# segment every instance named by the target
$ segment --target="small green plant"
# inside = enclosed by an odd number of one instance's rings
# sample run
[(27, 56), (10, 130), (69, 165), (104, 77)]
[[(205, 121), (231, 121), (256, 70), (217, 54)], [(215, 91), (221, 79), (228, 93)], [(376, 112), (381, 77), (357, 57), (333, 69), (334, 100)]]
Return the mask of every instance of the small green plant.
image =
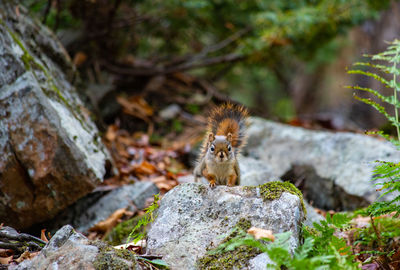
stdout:
[(335, 236), (336, 231), (346, 230), (351, 219), (347, 214), (336, 214), (332, 216), (328, 215), (326, 220), (324, 220), (319, 223), (314, 223), (315, 228), (304, 228), (305, 238), (303, 243), (292, 253), (289, 245), (291, 233), (287, 232), (277, 234), (274, 242), (271, 242), (267, 239), (261, 240), (257, 240), (243, 231), (233, 238), (218, 247), (217, 252), (226, 252), (234, 250), (244, 245), (256, 248), (262, 252), (266, 253), (274, 263), (267, 265), (268, 269), (285, 269), (302, 270), (325, 269), (357, 269), (358, 265), (355, 261), (350, 249), (345, 240)]
[[(397, 139), (394, 139), (381, 131), (377, 132), (371, 132), (382, 136), (393, 143), (400, 150), (400, 130), (399, 113), (400, 103), (398, 99), (398, 95), (400, 90), (400, 85), (396, 77), (400, 74), (400, 69), (398, 66), (400, 62), (400, 41), (397, 39), (390, 43), (386, 51), (373, 55), (364, 55), (372, 61), (368, 62), (357, 62), (353, 64), (360, 69), (349, 70), (348, 73), (353, 74), (360, 74), (374, 79), (380, 82), (385, 87), (393, 90), (393, 94), (389, 96), (385, 96), (378, 91), (373, 89), (359, 86), (347, 86), (351, 89), (368, 92), (375, 96), (381, 103), (376, 102), (369, 98), (362, 98), (355, 95), (355, 98), (373, 107), (386, 117), (392, 126), (396, 127)], [(400, 163), (383, 161), (377, 161), (378, 164), (374, 170), (375, 177), (373, 179), (380, 190), (384, 191), (380, 198), (385, 195), (392, 193), (393, 194), (400, 191)], [(398, 195), (390, 201), (377, 201), (370, 205), (366, 210), (367, 214), (374, 217), (394, 212), (396, 217), (400, 215), (400, 195)], [(381, 104), (385, 104), (393, 107), (393, 113), (389, 113), (387, 109)], [(374, 68), (375, 72), (362, 70), (362, 67)], [(379, 74), (386, 74), (385, 77)], [(370, 220), (373, 224), (373, 219)]]
[[(365, 227), (356, 229), (354, 236), (356, 240), (354, 243), (355, 246), (360, 246), (364, 251), (360, 252), (378, 256), (382, 255), (386, 255), (390, 257), (396, 249), (393, 245), (391, 248), (392, 240), (400, 236), (400, 220), (398, 219), (387, 216), (383, 216), (385, 217), (376, 218), (374, 222), (375, 229), (371, 223)], [(378, 250), (382, 248), (382, 247), (386, 247), (381, 250), (385, 251)]]
[(133, 240), (134, 243), (136, 243), (140, 240), (142, 240), (145, 236), (145, 230), (143, 230), (143, 228), (154, 221), (156, 217), (154, 213), (155, 210), (159, 207), (158, 203), (159, 199), (159, 194), (155, 194), (154, 197), (154, 201), (149, 207), (145, 209), (145, 214), (138, 222), (129, 235), (127, 239), (127, 243), (128, 243)]

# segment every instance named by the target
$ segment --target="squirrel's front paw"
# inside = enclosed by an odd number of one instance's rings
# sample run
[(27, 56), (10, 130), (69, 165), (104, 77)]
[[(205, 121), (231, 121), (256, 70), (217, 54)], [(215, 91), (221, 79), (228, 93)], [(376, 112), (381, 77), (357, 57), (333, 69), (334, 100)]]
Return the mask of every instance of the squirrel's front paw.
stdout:
[(211, 188), (215, 188), (216, 186), (216, 185), (215, 181), (210, 181), (209, 186)]

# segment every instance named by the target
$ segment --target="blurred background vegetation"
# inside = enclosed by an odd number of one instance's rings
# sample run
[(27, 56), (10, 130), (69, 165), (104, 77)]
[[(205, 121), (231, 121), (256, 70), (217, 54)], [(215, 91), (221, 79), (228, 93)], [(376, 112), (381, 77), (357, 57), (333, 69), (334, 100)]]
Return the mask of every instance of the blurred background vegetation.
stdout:
[[(29, 11), (55, 31), (79, 70), (81, 89), (86, 89), (84, 93), (104, 122), (110, 124), (121, 110), (129, 111), (128, 105), (121, 101), (121, 96), (135, 105), (129, 117), (136, 117), (145, 124), (158, 118), (156, 113), (171, 104), (178, 104), (184, 113), (195, 114), (209, 110), (210, 104), (231, 100), (243, 103), (251, 108), (253, 114), (277, 120), (303, 125), (316, 123), (323, 127), (337, 129), (371, 128), (383, 126), (384, 120), (369, 107), (352, 100), (352, 92), (343, 86), (361, 84), (372, 87), (373, 82), (363, 78), (346, 74), (346, 68), (366, 53), (376, 53), (386, 47), (384, 40), (390, 41), (400, 35), (400, 7), (396, 1), (382, 0), (271, 0), (267, 1), (255, 0), (190, 0), (186, 1), (168, 0), (139, 1), (125, 0), (22, 0), (23, 4)], [(182, 129), (181, 122), (175, 119), (171, 122), (175, 130)], [(127, 122), (121, 116), (121, 122), (128, 126)]]

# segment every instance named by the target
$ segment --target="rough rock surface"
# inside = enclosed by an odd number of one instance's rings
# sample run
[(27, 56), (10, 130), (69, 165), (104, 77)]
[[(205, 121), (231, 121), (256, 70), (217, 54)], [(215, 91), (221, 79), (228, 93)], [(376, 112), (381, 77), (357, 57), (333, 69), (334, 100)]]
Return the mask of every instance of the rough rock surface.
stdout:
[(265, 164), (273, 176), (286, 180), (296, 180), (303, 181), (301, 185), (305, 196), (309, 201), (313, 201), (315, 206), (328, 209), (348, 210), (367, 205), (379, 196), (371, 180), (373, 175), (374, 160), (396, 161), (400, 160), (400, 153), (388, 142), (364, 135), (345, 132), (336, 132), (314, 131), (273, 122), (257, 118), (252, 118), (252, 123), (248, 132), (248, 144), (244, 152), (249, 156)]
[[(214, 190), (200, 183), (187, 183), (177, 186), (166, 194), (162, 200), (157, 216), (148, 233), (148, 253), (164, 255), (163, 260), (167, 262), (172, 269), (196, 269), (196, 260), (205, 255), (206, 249), (216, 247), (222, 240), (220, 236), (229, 233), (241, 219), (249, 220), (252, 226), (271, 230), (275, 233), (289, 231), (293, 232), (290, 242), (292, 248), (298, 247), (301, 225), (304, 215), (299, 197), (286, 192), (282, 193), (281, 197), (272, 201), (264, 200), (259, 188), (217, 186)], [(253, 265), (261, 265), (259, 259), (253, 261)], [(264, 263), (268, 259), (264, 257)]]
[(75, 231), (70, 225), (66, 225), (59, 230), (51, 239), (38, 255), (31, 260), (26, 260), (16, 266), (12, 266), (8, 269), (25, 270), (29, 270), (33, 269), (38, 270), (43, 270), (48, 269), (50, 270), (65, 269), (133, 269), (135, 262), (126, 259), (117, 255), (117, 252), (111, 248), (107, 248), (106, 244), (99, 242), (95, 243)]
[(159, 192), (158, 188), (151, 182), (138, 182), (134, 184), (122, 186), (106, 193), (102, 191), (92, 193), (81, 199), (64, 211), (53, 220), (46, 223), (44, 227), (50, 230), (56, 230), (66, 224), (71, 224), (78, 232), (87, 233), (89, 228), (90, 228), (99, 222), (105, 220), (113, 213), (117, 210), (123, 208), (135, 212), (136, 210), (145, 208), (145, 203), (146, 199), (151, 197)]
[(239, 156), (239, 164), (241, 172), (241, 181), (240, 186), (255, 186), (263, 184), (267, 182), (276, 181), (282, 180), (278, 176), (277, 177), (269, 166), (267, 162), (249, 157)]
[(98, 136), (98, 131), (87, 114), (71, 82), (74, 74), (70, 59), (63, 48), (52, 33), (38, 22), (30, 18), (24, 8), (11, 0), (0, 1), (0, 205), (0, 220), (8, 225), (22, 229), (49, 218), (92, 190), (103, 177), (109, 157)]

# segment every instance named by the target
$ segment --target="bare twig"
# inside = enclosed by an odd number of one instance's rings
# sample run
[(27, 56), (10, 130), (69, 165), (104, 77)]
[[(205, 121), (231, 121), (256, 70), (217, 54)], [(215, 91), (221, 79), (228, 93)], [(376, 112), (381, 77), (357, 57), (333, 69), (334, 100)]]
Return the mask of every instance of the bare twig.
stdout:
[(60, 16), (62, 9), (61, 2), (60, 0), (56, 0), (56, 4), (57, 12), (55, 20), (54, 30), (57, 30), (59, 26), (60, 20)]
[(154, 259), (161, 259), (162, 257), (162, 255), (158, 255), (146, 254), (141, 254), (143, 255), (138, 255), (139, 259), (140, 257), (151, 260)]
[(222, 49), (226, 47), (238, 39), (246, 34), (251, 31), (251, 27), (247, 27), (245, 28), (240, 30), (227, 38), (216, 44), (207, 47), (197, 54), (188, 54), (177, 58), (166, 64), (166, 66), (175, 66), (176, 64), (180, 64), (184, 62), (189, 63), (199, 61), (199, 60), (204, 58), (209, 54), (217, 51)]
[(186, 62), (174, 67), (169, 68), (165, 70), (164, 69), (164, 74), (173, 73), (188, 70), (199, 68), (203, 67), (210, 66), (217, 64), (228, 63), (237, 62), (245, 59), (247, 57), (246, 56), (233, 53), (230, 54), (202, 59), (198, 62)]
[(42, 22), (44, 24), (46, 23), (47, 17), (49, 13), (51, 7), (52, 1), (53, 0), (48, 0), (47, 3), (46, 7), (44, 11)]
[(235, 104), (236, 102), (231, 99), (228, 95), (223, 94), (217, 90), (214, 86), (205, 80), (198, 79), (197, 82), (200, 86), (202, 88), (207, 91), (208, 95), (212, 95), (214, 97), (218, 100), (224, 102), (230, 102)]
[(370, 216), (371, 225), (377, 237), (378, 243), (378, 247), (380, 251), (383, 251), (383, 244), (382, 240), (381, 235), (374, 222), (374, 220), (372, 216)]
[(43, 248), (39, 245), (44, 245), (47, 243), (42, 240), (34, 236), (28, 234), (20, 233), (19, 233), (14, 229), (10, 227), (2, 227), (0, 230), (0, 248), (11, 249), (12, 249), (16, 251), (21, 251), (20, 249), (26, 246), (33, 249), (37, 250), (41, 250)]
[(102, 63), (103, 66), (110, 71), (121, 75), (144, 76), (152, 76), (169, 74), (179, 72), (190, 70), (198, 68), (210, 66), (218, 64), (238, 62), (243, 60), (247, 57), (245, 55), (230, 54), (203, 59), (198, 62), (193, 62), (183, 63), (179, 65), (167, 68), (160, 66), (155, 66), (151, 68), (139, 68), (127, 66), (124, 67), (105, 62)]

